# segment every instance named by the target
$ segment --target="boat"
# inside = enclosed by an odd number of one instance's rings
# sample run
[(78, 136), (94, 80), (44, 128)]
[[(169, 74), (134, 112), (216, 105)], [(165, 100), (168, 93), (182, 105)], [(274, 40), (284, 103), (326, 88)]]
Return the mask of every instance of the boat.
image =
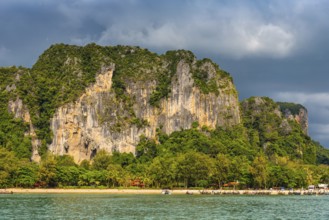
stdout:
[(207, 190), (198, 191), (201, 193), (199, 194), (206, 195), (210, 195), (211, 193), (212, 192)]
[(162, 194), (165, 195), (171, 195), (171, 191), (168, 189), (164, 189), (163, 191), (162, 189)]
[(13, 191), (0, 191), (0, 194), (13, 194)]
[(317, 192), (313, 191), (309, 190), (311, 191), (306, 191), (302, 194), (305, 195), (316, 195), (316, 193)]

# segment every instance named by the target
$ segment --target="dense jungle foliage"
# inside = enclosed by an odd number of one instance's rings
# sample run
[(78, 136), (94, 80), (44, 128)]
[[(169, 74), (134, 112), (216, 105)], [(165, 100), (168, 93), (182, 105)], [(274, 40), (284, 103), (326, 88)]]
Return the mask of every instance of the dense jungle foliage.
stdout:
[(137, 148), (137, 155), (115, 152), (111, 155), (104, 151), (99, 151), (91, 163), (85, 159), (78, 165), (74, 163), (73, 158), (69, 156), (56, 156), (46, 153), (40, 164), (32, 163), (25, 159), (18, 159), (14, 153), (4, 148), (0, 148), (0, 187), (7, 187), (119, 187), (132, 187), (132, 181), (136, 180), (148, 188), (185, 188), (189, 187), (216, 188), (223, 187), (225, 183), (234, 181), (239, 183), (238, 188), (263, 188), (278, 187), (297, 188), (306, 187), (311, 184), (324, 183), (329, 182), (329, 167), (325, 165), (318, 165), (306, 164), (299, 160), (294, 160), (286, 156), (280, 156), (273, 154), (270, 158), (262, 152), (256, 152), (249, 149), (242, 149), (239, 154), (227, 153), (232, 147), (223, 145), (230, 142), (234, 139), (236, 150), (240, 150), (240, 144), (245, 140), (235, 140), (235, 129), (230, 131), (218, 130), (211, 132), (200, 132), (195, 129), (179, 132), (175, 132), (169, 136), (159, 132), (158, 136), (161, 140), (160, 144), (143, 136)]
[(0, 147), (4, 148), (15, 153), (18, 158), (30, 158), (32, 149), (30, 137), (23, 134), (29, 130), (29, 125), (23, 122), (23, 120), (14, 117), (8, 110), (8, 104), (10, 100), (16, 101), (17, 93), (15, 83), (16, 74), (27, 70), (22, 68), (10, 67), (12, 68), (0, 68)]
[[(210, 60), (206, 59), (198, 61), (190, 51), (170, 51), (160, 56), (143, 48), (123, 46), (102, 47), (92, 43), (84, 47), (59, 44), (50, 47), (31, 69), (16, 67), (0, 68), (0, 187), (32, 187), (36, 186), (47, 187), (131, 187), (131, 180), (139, 180), (148, 187), (219, 187), (228, 182), (239, 181), (239, 188), (305, 187), (309, 184), (329, 183), (329, 167), (329, 151), (306, 135), (296, 121), (284, 119), (278, 112), (287, 107), (294, 115), (301, 106), (289, 103), (280, 103), (280, 106), (269, 98), (252, 97), (241, 102), (242, 124), (230, 127), (211, 129), (207, 127), (200, 127), (198, 123), (194, 122), (191, 129), (178, 131), (168, 135), (158, 129), (156, 139), (149, 139), (143, 136), (137, 146), (135, 155), (115, 152), (111, 155), (100, 150), (91, 162), (83, 160), (78, 166), (70, 156), (55, 156), (47, 153), (47, 144), (51, 143), (50, 119), (59, 106), (75, 100), (84, 92), (85, 88), (93, 83), (97, 74), (103, 69), (115, 64), (115, 70), (113, 76), (113, 87), (117, 99), (122, 102), (126, 109), (130, 109), (133, 101), (126, 93), (126, 86), (128, 81), (157, 81), (149, 101), (152, 106), (159, 107), (160, 100), (170, 96), (170, 86), (178, 64), (182, 59), (190, 65), (195, 84), (204, 94), (213, 93), (218, 96), (219, 90), (226, 85), (215, 84), (213, 78), (232, 80), (230, 76), (216, 65), (211, 79), (206, 73), (209, 67)], [(40, 165), (30, 161), (32, 148), (29, 133), (29, 125), (9, 112), (8, 102), (17, 100), (19, 96), (27, 106), (38, 137), (43, 143), (39, 151), (43, 156)], [(138, 120), (131, 110), (131, 123), (143, 127), (147, 122)]]
[[(42, 154), (46, 152), (47, 144), (51, 144), (52, 134), (50, 130), (50, 119), (57, 108), (64, 104), (75, 100), (84, 92), (85, 88), (95, 82), (95, 78), (102, 70), (115, 64), (115, 70), (113, 76), (113, 88), (118, 99), (121, 100), (126, 109), (132, 108), (133, 100), (126, 93), (126, 83), (130, 81), (156, 81), (156, 86), (150, 97), (149, 103), (154, 106), (159, 106), (160, 100), (169, 96), (172, 78), (175, 74), (178, 63), (183, 60), (191, 65), (194, 62), (199, 62), (193, 70), (196, 81), (196, 86), (199, 86), (204, 93), (212, 92), (217, 93), (219, 88), (216, 84), (209, 82), (207, 78), (199, 76), (198, 72), (205, 72), (202, 68), (202, 64), (211, 61), (207, 60), (197, 61), (192, 52), (183, 50), (173, 51), (169, 51), (161, 56), (142, 48), (130, 46), (108, 46), (102, 47), (95, 44), (89, 44), (83, 47), (63, 44), (58, 44), (52, 46), (41, 55), (35, 65), (30, 69), (26, 69), (20, 74), (11, 73), (13, 77), (18, 74), (21, 79), (10, 82), (7, 79), (1, 82), (6, 86), (6, 82), (11, 83), (17, 87), (17, 91), (19, 95), (28, 106), (31, 116), (32, 122), (36, 129), (37, 136), (43, 142), (40, 151)], [(232, 80), (228, 74), (216, 65), (217, 77), (226, 78)], [(138, 121), (133, 112), (130, 115), (132, 123)], [(8, 68), (2, 68), (2, 75), (6, 78), (6, 72)], [(211, 90), (207, 89), (209, 83)]]

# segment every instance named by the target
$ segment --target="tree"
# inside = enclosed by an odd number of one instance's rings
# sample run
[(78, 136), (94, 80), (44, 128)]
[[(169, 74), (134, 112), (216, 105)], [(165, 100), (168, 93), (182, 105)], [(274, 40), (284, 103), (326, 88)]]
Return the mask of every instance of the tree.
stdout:
[(254, 160), (250, 168), (250, 171), (253, 178), (254, 186), (256, 187), (265, 188), (267, 187), (268, 171), (267, 165), (267, 161), (264, 155), (258, 155)]
[(247, 158), (248, 157), (242, 156), (237, 156), (235, 157), (231, 156), (230, 159), (231, 161), (229, 170), (230, 170), (228, 177), (228, 180), (231, 181), (237, 181), (239, 182), (239, 186), (241, 187), (245, 186), (250, 185), (250, 163)]
[(173, 184), (175, 181), (176, 172), (175, 167), (176, 169), (177, 162), (175, 157), (155, 157), (149, 167), (148, 172), (153, 180), (157, 188), (161, 187), (166, 188), (166, 187), (171, 188)]
[(38, 179), (38, 167), (36, 163), (27, 161), (22, 161), (19, 166), (18, 170), (15, 173), (15, 186), (18, 187), (30, 188), (34, 186)]
[(127, 166), (135, 163), (136, 161), (136, 159), (132, 153), (122, 153), (114, 151), (112, 154), (111, 159), (111, 163), (118, 164), (122, 166), (122, 167), (126, 167)]
[(75, 166), (57, 166), (56, 179), (57, 182), (59, 186), (74, 186), (78, 185), (78, 181), (80, 173), (80, 170)]
[(54, 156), (50, 154), (47, 154), (43, 159), (40, 164), (39, 172), (38, 176), (40, 181), (45, 183), (48, 187), (55, 187), (58, 185), (57, 180), (57, 168), (56, 170), (57, 163)]
[(101, 151), (97, 152), (96, 156), (94, 157), (92, 165), (93, 169), (100, 170), (106, 170), (109, 165), (111, 162), (111, 157), (108, 152), (107, 152), (104, 150), (99, 150)]
[(14, 153), (9, 151), (5, 149), (0, 146), (0, 187), (9, 187), (13, 185), (14, 178), (13, 180), (14, 175), (18, 168), (18, 159), (16, 158)]
[(108, 183), (107, 175), (107, 171), (105, 170), (85, 170), (83, 173), (83, 171), (80, 173), (79, 178), (78, 185), (81, 186), (92, 186), (96, 187), (102, 185), (106, 186)]
[(186, 188), (190, 186), (197, 186), (197, 183), (202, 180), (204, 181), (208, 180), (208, 178), (212, 176), (214, 172), (214, 167), (213, 163), (208, 156), (202, 153), (195, 152), (191, 151), (181, 155), (178, 159), (178, 163), (177, 168), (178, 178), (183, 181)]
[(216, 158), (215, 159), (215, 172), (213, 176), (213, 180), (220, 186), (226, 182), (228, 182), (228, 176), (230, 172), (230, 166), (231, 162), (228, 156), (223, 154), (218, 154)]
[(75, 166), (77, 165), (74, 161), (73, 157), (69, 155), (62, 155), (60, 156), (56, 156), (55, 158), (58, 166)]
[(107, 172), (108, 188), (111, 183), (112, 185), (112, 187), (119, 186), (119, 182), (120, 184), (124, 178), (124, 174), (125, 170), (118, 164), (110, 164), (107, 168)]
[(22, 158), (29, 158), (31, 157), (32, 149), (31, 139), (28, 137), (24, 137), (20, 144), (15, 146), (17, 146), (17, 148), (15, 148), (15, 150), (17, 157)]
[(156, 144), (154, 140), (151, 140), (146, 137), (142, 135), (140, 138), (140, 141), (136, 147), (136, 157), (139, 161), (143, 163), (151, 161), (153, 158), (157, 156), (157, 148)]
[(90, 168), (90, 164), (89, 160), (83, 159), (85, 160), (82, 160), (80, 164), (80, 168), (87, 170), (91, 169)]

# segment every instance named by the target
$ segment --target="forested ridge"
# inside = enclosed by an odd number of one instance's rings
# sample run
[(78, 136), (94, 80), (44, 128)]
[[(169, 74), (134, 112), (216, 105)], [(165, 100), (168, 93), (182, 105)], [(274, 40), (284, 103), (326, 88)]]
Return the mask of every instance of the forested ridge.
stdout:
[[(143, 80), (146, 76), (159, 81), (149, 100), (151, 105), (157, 107), (160, 100), (170, 97), (170, 83), (177, 64), (181, 58), (193, 63), (194, 55), (188, 51), (170, 51), (160, 56), (145, 49), (125, 46), (103, 47), (93, 44), (82, 47), (59, 44), (51, 47), (43, 54), (32, 68), (14, 67), (0, 67), (0, 187), (131, 187), (131, 180), (139, 180), (147, 187), (159, 188), (164, 187), (219, 187), (226, 183), (238, 181), (240, 188), (305, 187), (310, 184), (329, 183), (329, 151), (306, 135), (297, 121), (288, 119), (278, 112), (288, 109), (293, 114), (297, 114), (302, 105), (290, 103), (276, 103), (268, 97), (252, 97), (241, 102), (241, 124), (213, 129), (206, 126), (199, 126), (198, 122), (193, 122), (191, 129), (176, 131), (168, 135), (158, 128), (156, 138), (151, 139), (141, 135), (135, 154), (126, 153), (98, 151), (92, 161), (85, 160), (77, 165), (69, 155), (59, 156), (47, 152), (47, 144), (51, 143), (52, 135), (49, 127), (50, 119), (57, 108), (66, 103), (73, 101), (83, 93), (85, 88), (95, 82), (95, 78), (102, 68), (114, 63), (116, 67), (113, 77), (113, 89), (118, 97), (129, 107), (131, 100), (126, 94), (126, 82), (130, 80)], [(41, 140), (40, 152), (42, 159), (39, 164), (30, 161), (32, 148), (29, 124), (16, 117), (9, 110), (8, 103), (17, 99), (18, 96), (27, 107), (38, 138)], [(213, 83), (200, 71), (194, 71), (193, 76), (196, 86), (205, 94), (212, 93), (216, 94), (218, 85)], [(232, 79), (228, 73), (217, 67), (218, 76)], [(140, 121), (131, 113), (131, 121), (142, 125), (148, 122)], [(196, 62), (212, 62), (207, 59)]]

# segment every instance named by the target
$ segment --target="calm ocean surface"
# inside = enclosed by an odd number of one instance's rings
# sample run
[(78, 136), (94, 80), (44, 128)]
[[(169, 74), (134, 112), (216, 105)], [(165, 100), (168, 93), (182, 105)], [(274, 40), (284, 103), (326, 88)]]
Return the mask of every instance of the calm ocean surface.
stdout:
[(0, 197), (0, 219), (308, 219), (317, 220), (322, 219), (329, 220), (329, 196), (231, 196), (209, 195), (120, 195), (76, 194), (16, 194), (10, 195), (2, 194)]

